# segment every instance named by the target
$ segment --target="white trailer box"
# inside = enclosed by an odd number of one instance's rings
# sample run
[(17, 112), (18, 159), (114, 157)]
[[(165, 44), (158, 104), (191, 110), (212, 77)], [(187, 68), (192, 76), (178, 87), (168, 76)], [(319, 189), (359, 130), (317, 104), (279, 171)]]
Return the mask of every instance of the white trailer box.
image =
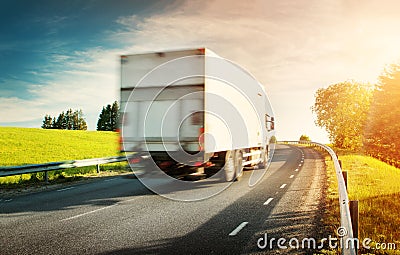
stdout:
[[(121, 131), (123, 150), (127, 152), (148, 152), (159, 164), (167, 161), (192, 166), (216, 165), (208, 163), (222, 158), (223, 164), (229, 159), (233, 159), (235, 165), (254, 165), (266, 160), (268, 151), (268, 145), (273, 132), (273, 113), (264, 89), (252, 76), (237, 65), (218, 56), (210, 50), (206, 48), (130, 55), (121, 56), (121, 95), (122, 127)], [(234, 178), (238, 178), (241, 173), (241, 166), (235, 166), (237, 169)]]

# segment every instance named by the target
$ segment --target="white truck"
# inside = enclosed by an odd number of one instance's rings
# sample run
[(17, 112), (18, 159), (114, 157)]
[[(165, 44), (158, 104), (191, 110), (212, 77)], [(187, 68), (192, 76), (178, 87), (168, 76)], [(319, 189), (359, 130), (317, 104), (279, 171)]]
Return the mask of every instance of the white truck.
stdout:
[[(133, 166), (137, 163), (149, 162), (166, 173), (177, 178), (192, 176), (211, 176), (219, 172), (226, 181), (238, 180), (242, 175), (244, 167), (265, 166), (268, 160), (269, 154), (269, 145), (274, 134), (274, 115), (264, 88), (247, 72), (234, 63), (220, 57), (207, 48), (194, 49), (127, 55), (121, 56), (121, 127), (120, 134), (121, 151), (131, 154), (129, 161)], [(151, 164), (145, 164), (148, 168)]]

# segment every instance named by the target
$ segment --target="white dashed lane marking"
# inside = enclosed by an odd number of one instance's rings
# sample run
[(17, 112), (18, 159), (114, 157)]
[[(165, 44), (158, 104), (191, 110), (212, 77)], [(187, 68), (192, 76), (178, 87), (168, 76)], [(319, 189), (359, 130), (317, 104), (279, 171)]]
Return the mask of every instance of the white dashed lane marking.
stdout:
[(247, 222), (243, 222), (228, 235), (230, 236), (235, 236), (249, 223)]
[(273, 202), (271, 201), (275, 198), (269, 198), (266, 202), (265, 201), (263, 205), (267, 205), (271, 202)]

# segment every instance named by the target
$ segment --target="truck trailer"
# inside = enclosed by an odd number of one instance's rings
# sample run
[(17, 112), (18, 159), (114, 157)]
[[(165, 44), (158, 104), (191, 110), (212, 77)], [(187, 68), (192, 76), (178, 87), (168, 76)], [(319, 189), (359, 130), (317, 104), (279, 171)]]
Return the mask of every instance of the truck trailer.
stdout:
[(226, 181), (239, 180), (245, 168), (266, 167), (270, 154), (270, 146), (274, 136), (274, 114), (263, 86), (249, 73), (235, 63), (220, 57), (208, 48), (191, 49), (126, 55), (121, 55), (121, 85), (120, 96), (121, 104), (120, 143), (121, 151), (127, 154), (129, 163), (133, 167), (140, 165), (146, 168), (155, 167), (171, 176), (185, 180), (193, 180), (192, 176), (201, 177), (209, 177), (218, 173)]

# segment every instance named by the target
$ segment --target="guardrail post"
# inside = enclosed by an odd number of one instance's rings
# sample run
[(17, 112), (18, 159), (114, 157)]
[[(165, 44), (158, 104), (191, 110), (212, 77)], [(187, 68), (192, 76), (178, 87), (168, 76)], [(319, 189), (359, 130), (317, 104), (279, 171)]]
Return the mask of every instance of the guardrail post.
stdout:
[(48, 171), (44, 171), (44, 179), (45, 183), (49, 183)]
[[(352, 224), (353, 234), (354, 238), (359, 238), (359, 213), (358, 200), (351, 200), (350, 202), (349, 200), (350, 214)], [(356, 254), (358, 254), (357, 246), (356, 249)]]
[(99, 175), (100, 171), (100, 164), (97, 164), (97, 172)]
[(348, 189), (348, 178), (347, 171), (342, 171), (342, 173), (345, 184), (346, 192)]

